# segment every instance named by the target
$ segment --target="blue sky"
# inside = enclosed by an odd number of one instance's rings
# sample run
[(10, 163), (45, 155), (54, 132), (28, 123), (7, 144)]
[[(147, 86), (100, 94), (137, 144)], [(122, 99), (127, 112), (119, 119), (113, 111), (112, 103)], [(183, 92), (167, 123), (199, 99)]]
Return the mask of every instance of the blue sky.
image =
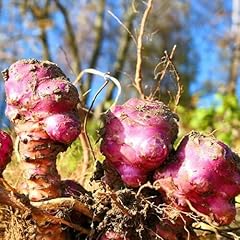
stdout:
[[(198, 62), (198, 71), (196, 76), (196, 80), (191, 86), (192, 93), (197, 93), (201, 91), (205, 80), (213, 80), (216, 87), (227, 78), (226, 71), (221, 66), (220, 48), (218, 46), (215, 41), (213, 41), (214, 36), (223, 37), (225, 33), (230, 31), (231, 16), (220, 17), (216, 21), (209, 16), (208, 9), (204, 9), (198, 1), (191, 0), (193, 10), (200, 14), (192, 17), (190, 24), (192, 37), (194, 42), (193, 46), (197, 51), (199, 57)], [(49, 41), (51, 45), (51, 53), (53, 54), (59, 51), (63, 41), (62, 32), (64, 28), (63, 17), (56, 13), (55, 18), (59, 24), (57, 29), (54, 25), (53, 30), (49, 31)], [(17, 46), (12, 46), (8, 45), (9, 49), (20, 46), (23, 48), (23, 58), (35, 57), (39, 58), (40, 51), (41, 47), (40, 44), (35, 43), (35, 52), (31, 47), (27, 46), (19, 39)], [(99, 62), (98, 68), (102, 71), (109, 71), (109, 67), (112, 62), (111, 56), (108, 52), (108, 47), (105, 42), (104, 49), (104, 53)], [(6, 27), (12, 17), (16, 15), (13, 7), (11, 12), (1, 11), (0, 21), (1, 25)], [(199, 106), (204, 107), (209, 106), (214, 100), (213, 95), (207, 95), (202, 97)], [(103, 83), (103, 79), (95, 78), (94, 87), (91, 94), (93, 96), (97, 88)], [(22, 22), (21, 18), (18, 19), (16, 27), (20, 28), (21, 24), (26, 25), (30, 18), (28, 14), (24, 16), (25, 21)], [(26, 27), (25, 29), (24, 35), (37, 35), (39, 31)], [(112, 10), (118, 17), (120, 12), (116, 2), (114, 2), (115, 6)], [(225, 7), (229, 12), (231, 9), (231, 1), (224, 1)], [(195, 24), (198, 19), (194, 19), (195, 16), (201, 17), (204, 23), (199, 25)], [(4, 32), (0, 33), (0, 41), (4, 36)], [(5, 68), (8, 64), (2, 64), (1, 69)], [(103, 94), (98, 98), (103, 100), (104, 96)], [(113, 20), (113, 25), (119, 24)], [(8, 0), (4, 0), (3, 3), (7, 4)], [(238, 87), (238, 95), (240, 95), (240, 90)], [(110, 17), (107, 12), (106, 10), (106, 16)], [(10, 33), (14, 36), (14, 32)], [(71, 79), (75, 79), (73, 75)]]
[[(196, 76), (196, 80), (191, 86), (191, 90), (193, 93), (197, 93), (202, 90), (203, 83), (207, 80), (211, 80), (217, 91), (221, 90), (221, 85), (224, 85), (228, 76), (228, 71), (225, 64), (224, 59), (221, 54), (229, 53), (229, 45), (224, 48), (219, 47), (219, 42), (215, 39), (220, 40), (231, 35), (231, 21), (232, 1), (223, 1), (224, 5), (224, 11), (228, 13), (227, 15), (223, 16), (222, 13), (222, 9), (217, 9), (218, 12), (216, 12), (218, 17), (213, 16), (209, 16), (208, 9), (201, 8), (201, 4), (197, 1), (192, 0), (192, 8), (196, 11), (201, 13), (199, 17), (205, 22), (205, 24), (199, 25), (194, 25), (194, 18), (191, 27), (191, 33), (193, 37), (194, 46), (197, 51), (199, 56), (198, 63), (198, 71)], [(199, 106), (203, 107), (207, 107), (216, 101), (214, 94), (207, 94), (200, 99)], [(237, 91), (238, 98), (240, 95), (240, 89), (238, 86)], [(212, 4), (216, 3), (214, 0)], [(238, 80), (239, 83), (239, 77)]]

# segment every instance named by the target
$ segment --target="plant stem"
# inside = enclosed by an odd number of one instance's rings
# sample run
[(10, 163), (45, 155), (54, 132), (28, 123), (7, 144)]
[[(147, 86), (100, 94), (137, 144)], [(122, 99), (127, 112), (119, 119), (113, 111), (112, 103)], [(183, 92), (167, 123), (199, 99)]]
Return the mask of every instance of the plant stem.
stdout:
[(143, 38), (146, 21), (152, 7), (152, 4), (153, 0), (149, 0), (147, 6), (147, 7), (143, 15), (140, 26), (140, 29), (137, 41), (137, 59), (135, 77), (135, 86), (141, 97), (143, 99), (145, 98), (142, 85), (142, 58), (143, 42)]

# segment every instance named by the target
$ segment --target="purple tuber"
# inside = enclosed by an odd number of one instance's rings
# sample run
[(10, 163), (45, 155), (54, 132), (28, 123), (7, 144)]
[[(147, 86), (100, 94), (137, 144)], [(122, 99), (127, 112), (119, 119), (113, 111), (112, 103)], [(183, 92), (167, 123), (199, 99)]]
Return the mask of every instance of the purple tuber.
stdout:
[[(57, 65), (48, 61), (40, 61), (31, 59), (29, 60), (19, 60), (2, 73), (5, 82), (7, 105), (6, 113), (12, 123), (13, 123), (16, 133), (19, 137), (19, 151), (22, 161), (21, 165), (24, 169), (25, 182), (22, 186), (21, 192), (26, 193), (31, 201), (39, 201), (63, 196), (61, 180), (56, 167), (56, 158), (59, 152), (65, 151), (68, 146), (77, 138), (80, 132), (80, 123), (78, 111), (79, 98), (77, 89), (72, 84)], [(62, 230), (61, 226), (54, 227), (51, 223), (47, 229), (41, 228), (37, 237), (39, 239), (65, 239), (65, 235)]]
[(105, 155), (106, 159), (118, 172), (126, 185), (132, 187), (137, 187), (146, 181), (149, 173), (160, 166), (166, 159), (172, 149), (172, 145), (176, 138), (178, 133), (177, 116), (170, 111), (168, 107), (161, 102), (157, 101), (134, 99), (127, 100), (126, 104), (115, 106), (112, 110), (107, 113), (102, 139), (101, 148), (101, 152)]
[(19, 151), (23, 161), (22, 164), (25, 169), (25, 175), (27, 183), (27, 188), (22, 191), (28, 193), (30, 199), (34, 201), (61, 196), (60, 185), (60, 177), (57, 172), (56, 167), (56, 157), (58, 153), (65, 150), (69, 144), (76, 139), (80, 132), (80, 123), (78, 114), (77, 105), (79, 103), (77, 90), (75, 88), (56, 64), (46, 61), (39, 61), (32, 59), (28, 60), (19, 60), (2, 73), (5, 81), (7, 104), (6, 114), (14, 125), (16, 132), (20, 139), (19, 146)]
[(154, 177), (160, 189), (159, 189), (165, 196), (168, 202), (174, 202), (178, 208), (187, 211), (193, 208), (194, 209), (203, 214), (208, 216), (219, 225), (225, 225), (230, 223), (235, 219), (236, 211), (234, 204), (234, 199), (240, 192), (240, 160), (238, 156), (230, 150), (228, 146), (211, 136), (206, 136), (196, 132), (192, 132), (183, 138), (176, 152), (174, 161), (166, 166), (157, 170)]
[(0, 131), (0, 175), (1, 177), (2, 173), (6, 167), (9, 162), (10, 162), (11, 158), (10, 158), (12, 153), (13, 147), (13, 145), (11, 137), (5, 132), (1, 130)]
[(65, 144), (69, 144), (71, 143), (79, 136), (80, 130), (79, 118), (72, 114), (62, 114), (58, 113), (60, 114), (54, 114), (44, 119), (44, 128), (51, 139)]

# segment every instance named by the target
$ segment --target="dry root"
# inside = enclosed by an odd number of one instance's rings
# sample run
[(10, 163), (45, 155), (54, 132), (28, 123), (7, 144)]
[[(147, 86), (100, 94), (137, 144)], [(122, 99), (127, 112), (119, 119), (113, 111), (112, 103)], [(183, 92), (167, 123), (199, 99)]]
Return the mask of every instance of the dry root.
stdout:
[(156, 191), (155, 186), (149, 183), (144, 185), (139, 190), (134, 190), (123, 187), (122, 189), (112, 189), (102, 181), (94, 182), (97, 186), (97, 190), (93, 191), (92, 196), (88, 194), (83, 194), (78, 197), (65, 197), (37, 202), (28, 202), (24, 196), (20, 195), (3, 180), (0, 180), (0, 192), (4, 192), (5, 196), (10, 206), (4, 205), (1, 201), (0, 216), (0, 240), (37, 240), (39, 229), (47, 236), (45, 231), (50, 223), (57, 232), (60, 225), (64, 233), (65, 239), (78, 240), (99, 240), (107, 232), (114, 232), (124, 237), (129, 240), (144, 240), (167, 239), (171, 240), (186, 239), (190, 240), (197, 239), (239, 239), (239, 228), (237, 224), (233, 228), (227, 227), (219, 228), (212, 225), (196, 213), (192, 213), (180, 211), (170, 204), (163, 203), (160, 193)]

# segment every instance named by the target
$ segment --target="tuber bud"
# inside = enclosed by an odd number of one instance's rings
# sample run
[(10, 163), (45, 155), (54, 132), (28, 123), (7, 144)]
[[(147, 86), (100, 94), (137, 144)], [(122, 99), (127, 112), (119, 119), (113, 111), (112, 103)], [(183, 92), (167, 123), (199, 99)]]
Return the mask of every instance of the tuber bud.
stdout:
[(45, 127), (44, 127), (47, 133), (50, 137), (52, 140), (67, 144), (71, 143), (79, 136), (80, 132), (80, 127), (79, 120), (76, 116), (68, 114), (54, 114), (44, 119), (46, 120), (44, 120)]

